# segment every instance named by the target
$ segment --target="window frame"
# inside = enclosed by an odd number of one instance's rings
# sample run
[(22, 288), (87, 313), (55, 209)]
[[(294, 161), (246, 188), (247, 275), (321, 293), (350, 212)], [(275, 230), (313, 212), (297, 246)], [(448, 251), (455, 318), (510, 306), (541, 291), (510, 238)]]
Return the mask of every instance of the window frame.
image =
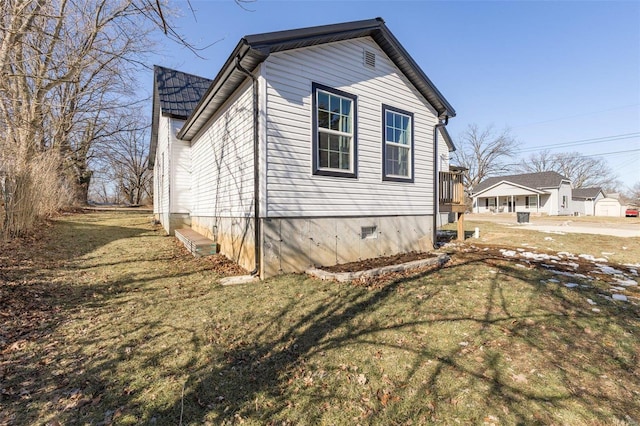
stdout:
[[(415, 129), (414, 114), (411, 112), (388, 105), (382, 104), (382, 168), (382, 180), (385, 181), (409, 183), (414, 183), (414, 143), (415, 139), (414, 134)], [(387, 167), (386, 163), (387, 157), (387, 150), (386, 129), (387, 125), (386, 120), (386, 114), (388, 111), (397, 114), (407, 116), (410, 120), (410, 131), (409, 133), (410, 137), (409, 152), (410, 150), (409, 169), (409, 175), (405, 177), (397, 175), (393, 175), (387, 174)]]
[[(530, 209), (533, 208), (538, 208), (538, 204), (537, 201), (538, 197), (535, 195), (527, 195), (526, 198), (525, 203), (526, 201), (526, 208)], [(533, 199), (533, 203), (532, 201)]]
[[(357, 178), (358, 155), (357, 118), (357, 96), (319, 83), (312, 82), (312, 91), (311, 93), (312, 101), (312, 175), (351, 178)], [(347, 170), (321, 167), (319, 163), (319, 135), (320, 129), (318, 125), (318, 92), (324, 92), (339, 97), (350, 100), (352, 105), (351, 114), (351, 134), (350, 157), (351, 168)]]

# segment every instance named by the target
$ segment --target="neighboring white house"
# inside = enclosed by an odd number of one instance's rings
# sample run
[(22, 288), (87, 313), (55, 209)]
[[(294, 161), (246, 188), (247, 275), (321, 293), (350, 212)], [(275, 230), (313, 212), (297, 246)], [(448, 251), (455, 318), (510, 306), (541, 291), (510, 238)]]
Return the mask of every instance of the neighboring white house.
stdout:
[(572, 210), (575, 215), (581, 215), (592, 216), (596, 215), (596, 206), (597, 202), (605, 198), (605, 194), (600, 187), (590, 187), (588, 188), (575, 188), (572, 192)]
[(478, 213), (491, 212), (497, 213), (508, 212), (537, 212), (552, 215), (568, 215), (572, 214), (571, 206), (572, 188), (570, 180), (556, 172), (544, 172), (492, 177), (480, 182), (472, 191), (473, 211)]
[[(448, 167), (448, 152), (454, 146), (446, 140), (444, 126), (455, 111), (380, 19), (376, 19), (248, 36), (242, 38), (213, 81), (162, 68), (156, 68), (150, 164), (155, 178), (154, 214), (169, 234), (180, 226), (189, 226), (219, 243), (223, 253), (263, 278), (283, 272), (300, 272), (312, 265), (327, 265), (433, 247), (438, 209), (438, 168)], [(188, 87), (189, 94), (184, 94), (179, 79)], [(171, 73), (170, 84), (160, 87)]]

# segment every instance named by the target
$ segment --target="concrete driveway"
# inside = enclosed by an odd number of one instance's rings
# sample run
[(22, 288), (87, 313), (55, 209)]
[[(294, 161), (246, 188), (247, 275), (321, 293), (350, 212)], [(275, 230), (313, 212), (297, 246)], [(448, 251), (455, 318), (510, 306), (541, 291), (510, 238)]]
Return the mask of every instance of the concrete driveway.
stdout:
[[(509, 226), (522, 226), (528, 229), (544, 232), (565, 233), (575, 233), (609, 235), (619, 237), (640, 237), (640, 222), (635, 218), (613, 218), (610, 222), (605, 220), (603, 223), (603, 218), (595, 218), (589, 222), (589, 218), (557, 217), (546, 216), (542, 217), (530, 216), (530, 223), (517, 223), (517, 218), (515, 213), (505, 214), (481, 214), (473, 213), (465, 215), (465, 220), (472, 221), (488, 221)], [(628, 219), (628, 223), (624, 222)]]

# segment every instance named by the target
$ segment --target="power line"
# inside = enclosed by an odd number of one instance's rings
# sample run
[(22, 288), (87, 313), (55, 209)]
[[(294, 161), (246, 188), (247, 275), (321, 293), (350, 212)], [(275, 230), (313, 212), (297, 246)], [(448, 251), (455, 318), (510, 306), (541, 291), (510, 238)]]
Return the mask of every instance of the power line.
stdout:
[(511, 128), (516, 128), (548, 123), (552, 122), (565, 120), (578, 117), (585, 116), (622, 109), (624, 109), (638, 106), (640, 103), (632, 104), (614, 107), (607, 109), (577, 114), (569, 116), (559, 117), (551, 119), (535, 122), (522, 124), (514, 126), (511, 126)]
[(615, 141), (628, 139), (632, 139), (640, 137), (640, 132), (629, 133), (623, 134), (606, 136), (597, 138), (586, 139), (564, 142), (557, 143), (545, 145), (541, 145), (534, 147), (530, 147), (519, 150), (517, 152), (521, 153), (537, 151), (542, 149), (551, 148), (561, 148), (574, 146), (585, 145)]
[(626, 150), (620, 151), (603, 153), (599, 154), (597, 154), (581, 155), (584, 157), (595, 157), (613, 155), (627, 153), (636, 152), (640, 152), (640, 148), (638, 149)]

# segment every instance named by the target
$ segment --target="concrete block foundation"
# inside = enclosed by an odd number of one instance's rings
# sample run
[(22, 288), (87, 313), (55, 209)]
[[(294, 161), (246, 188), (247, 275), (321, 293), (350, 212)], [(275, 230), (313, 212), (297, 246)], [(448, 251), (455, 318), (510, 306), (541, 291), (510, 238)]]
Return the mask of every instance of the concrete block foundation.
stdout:
[(412, 251), (430, 251), (433, 247), (432, 235), (433, 223), (433, 215), (422, 216), (386, 216), (343, 218), (270, 218), (262, 220), (262, 231), (263, 243), (261, 276), (265, 278), (283, 273), (302, 272), (312, 267), (327, 266)]

